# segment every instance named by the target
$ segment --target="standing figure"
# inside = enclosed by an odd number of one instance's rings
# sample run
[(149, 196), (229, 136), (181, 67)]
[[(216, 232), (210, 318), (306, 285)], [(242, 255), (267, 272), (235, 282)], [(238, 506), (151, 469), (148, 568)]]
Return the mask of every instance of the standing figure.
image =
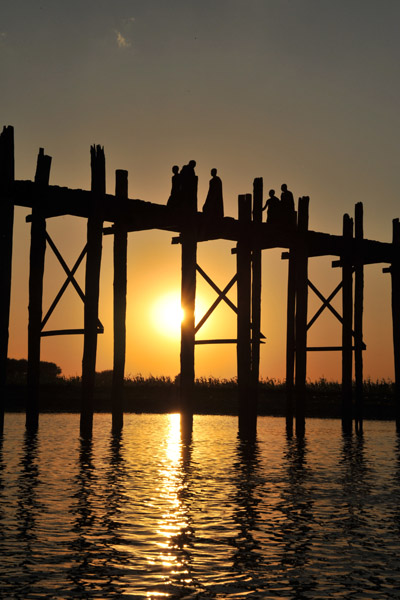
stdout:
[(180, 173), (180, 185), (182, 200), (182, 209), (185, 211), (197, 211), (197, 177), (194, 168), (196, 165), (196, 160), (190, 160), (188, 164), (183, 166)]
[(267, 223), (276, 224), (280, 223), (281, 219), (281, 201), (275, 195), (275, 189), (270, 189), (269, 192), (269, 197), (266, 202), (262, 210), (263, 211), (267, 208)]
[(219, 176), (217, 176), (217, 169), (213, 168), (211, 171), (212, 178), (210, 179), (209, 186), (209, 190), (205, 202), (203, 206), (203, 214), (207, 216), (208, 219), (220, 219), (224, 217), (223, 199), (222, 186), (222, 182)]
[(171, 193), (169, 198), (167, 202), (167, 206), (173, 210), (179, 209), (180, 205), (181, 196), (180, 189), (180, 179), (181, 179), (178, 166), (174, 165), (172, 168), (173, 175), (172, 178)]
[(294, 224), (295, 220), (295, 207), (294, 200), (292, 192), (288, 190), (286, 184), (282, 184), (281, 187), (282, 192), (281, 195), (281, 202), (282, 222), (285, 224), (290, 225)]

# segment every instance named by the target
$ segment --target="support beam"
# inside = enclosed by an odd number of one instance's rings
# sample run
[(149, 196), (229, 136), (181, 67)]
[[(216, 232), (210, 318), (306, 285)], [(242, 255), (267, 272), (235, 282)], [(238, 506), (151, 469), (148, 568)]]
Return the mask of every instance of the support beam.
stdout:
[(391, 298), (392, 304), (393, 343), (394, 349), (395, 394), (396, 428), (400, 434), (400, 224), (399, 219), (393, 219), (393, 261), (390, 269), (392, 286)]
[(12, 126), (4, 127), (0, 137), (0, 204), (1, 208), (0, 231), (0, 353), (0, 435), (3, 430), (4, 422), (4, 411), (5, 389), (7, 369), (10, 305), (12, 254), (14, 211), (14, 204), (12, 198), (12, 189), (14, 182), (14, 131)]
[(197, 251), (195, 216), (197, 209), (197, 175), (184, 180), (183, 195), (185, 209), (183, 216), (183, 224), (181, 236), (181, 304), (184, 316), (181, 324), (180, 385), (181, 431), (187, 435), (191, 433), (193, 417), (193, 394), (195, 375), (195, 307)]
[(87, 251), (85, 281), (84, 328), (84, 344), (82, 364), (82, 397), (80, 427), (81, 435), (91, 435), (93, 422), (93, 404), (97, 343), (97, 333), (100, 271), (102, 248), (102, 236), (105, 189), (105, 160), (104, 149), (100, 146), (91, 146), (91, 193), (89, 212), (87, 224)]
[(36, 189), (35, 202), (32, 211), (30, 257), (29, 286), (29, 295), (28, 348), (27, 385), (26, 424), (27, 429), (37, 429), (39, 416), (39, 394), (41, 335), (44, 263), (46, 246), (46, 223), (43, 213), (44, 198), (49, 181), (51, 162), (51, 157), (45, 155), (42, 147), (38, 155), (35, 179)]
[(308, 297), (308, 269), (307, 238), (309, 215), (309, 197), (300, 197), (298, 207), (298, 220), (297, 233), (295, 245), (295, 259), (296, 271), (295, 275), (296, 295), (295, 333), (296, 345), (295, 386), (296, 407), (295, 409), (296, 419), (296, 434), (300, 437), (304, 435), (305, 427), (306, 375), (307, 349), (307, 319)]
[(351, 432), (352, 426), (352, 331), (353, 309), (353, 287), (351, 246), (353, 235), (353, 219), (346, 213), (343, 218), (343, 230), (344, 252), (341, 257), (342, 267), (342, 279), (343, 283), (342, 292), (342, 316), (343, 320), (342, 329), (342, 424), (344, 432)]
[(251, 222), (251, 194), (239, 195), (239, 221), (240, 225), (239, 240), (237, 244), (237, 307), (238, 311), (237, 320), (237, 368), (239, 403), (239, 436), (244, 437), (254, 437), (256, 433), (257, 406), (251, 391), (251, 338), (250, 334), (251, 298), (251, 240), (249, 232), (249, 226)]
[(293, 419), (294, 415), (293, 404), (294, 377), (295, 359), (295, 312), (296, 290), (296, 269), (295, 254), (292, 250), (289, 255), (288, 266), (287, 306), (286, 352), (286, 427), (288, 432), (292, 434), (293, 428)]
[(360, 202), (355, 205), (355, 242), (356, 246), (355, 269), (354, 326), (354, 349), (355, 371), (355, 423), (356, 431), (362, 432), (363, 426), (363, 323), (363, 308), (364, 286), (364, 269), (362, 257), (362, 244), (364, 235), (363, 230), (363, 204)]
[[(116, 432), (121, 430), (123, 425), (123, 390), (125, 363), (126, 341), (126, 316), (127, 274), (127, 231), (124, 222), (122, 210), (120, 218), (116, 220), (114, 228), (114, 285), (113, 289), (114, 295), (114, 351), (112, 393), (112, 430)], [(115, 194), (118, 201), (120, 201), (122, 209), (124, 202), (128, 199), (128, 172), (123, 170), (116, 170), (116, 187)]]
[[(259, 248), (256, 240), (255, 246), (253, 246), (251, 259), (252, 275), (251, 319), (252, 330), (251, 343), (251, 379), (252, 393), (257, 410), (259, 377), (260, 357), (260, 346), (261, 304), (261, 291), (262, 279), (261, 274), (262, 256), (261, 243)], [(255, 178), (253, 184), (253, 223), (258, 224), (262, 223), (263, 185), (263, 178)]]

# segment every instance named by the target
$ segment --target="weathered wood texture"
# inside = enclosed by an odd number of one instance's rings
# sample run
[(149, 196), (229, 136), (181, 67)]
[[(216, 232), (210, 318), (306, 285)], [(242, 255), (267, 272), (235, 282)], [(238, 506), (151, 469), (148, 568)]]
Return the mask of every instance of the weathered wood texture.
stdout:
[(342, 279), (343, 283), (342, 292), (342, 316), (343, 320), (342, 327), (342, 420), (343, 430), (347, 431), (351, 430), (352, 424), (352, 334), (353, 308), (353, 269), (351, 251), (351, 244), (353, 236), (353, 220), (346, 213), (343, 218), (343, 237), (345, 242), (344, 251), (341, 258), (342, 264)]
[[(252, 277), (251, 318), (252, 329), (251, 342), (251, 375), (252, 393), (257, 404), (260, 363), (260, 345), (261, 303), (261, 298), (262, 276), (261, 268), (262, 262), (262, 251), (258, 244), (258, 239), (256, 243), (251, 255)], [(253, 223), (261, 224), (262, 220), (263, 188), (263, 178), (256, 178), (253, 183), (253, 206), (252, 217)]]
[(80, 428), (83, 435), (91, 434), (93, 421), (93, 400), (95, 380), (99, 294), (100, 274), (102, 247), (102, 236), (104, 209), (105, 183), (105, 160), (104, 149), (99, 146), (91, 146), (91, 188), (92, 192), (87, 225), (87, 253), (85, 279), (84, 330), (84, 344), (82, 366), (82, 398)]
[(355, 241), (356, 245), (355, 262), (355, 278), (354, 301), (354, 352), (355, 374), (355, 423), (357, 431), (362, 431), (363, 415), (363, 310), (364, 288), (364, 268), (361, 257), (362, 253), (363, 227), (363, 204), (360, 202), (355, 205)]
[(237, 333), (237, 368), (239, 403), (239, 436), (253, 436), (256, 431), (256, 403), (251, 388), (251, 335), (250, 331), (251, 307), (251, 240), (248, 227), (251, 223), (251, 194), (239, 195), (239, 221), (241, 225), (241, 237), (237, 244)]
[(127, 294), (127, 232), (123, 217), (123, 206), (126, 202), (128, 197), (128, 172), (123, 170), (116, 170), (116, 200), (121, 203), (121, 218), (115, 222), (114, 231), (114, 251), (113, 255), (114, 265), (114, 282), (113, 286), (114, 300), (114, 332), (113, 342), (114, 346), (113, 363), (112, 404), (112, 427), (113, 431), (117, 431), (121, 429), (123, 425), (123, 392), (126, 346), (126, 316)]
[(14, 180), (14, 131), (12, 127), (4, 127), (0, 137), (0, 208), (1, 212), (0, 227), (0, 342), (0, 434), (3, 430), (4, 418), (4, 404), (8, 349), (11, 282), (12, 252), (14, 212), (14, 205), (12, 195), (12, 188)]
[(288, 431), (292, 431), (293, 427), (293, 419), (294, 415), (293, 404), (294, 377), (295, 361), (295, 317), (296, 295), (296, 262), (294, 249), (289, 252), (288, 269), (287, 302), (287, 317), (286, 340), (286, 424)]
[(296, 350), (295, 373), (295, 389), (296, 405), (295, 409), (296, 421), (296, 433), (300, 436), (304, 435), (305, 422), (306, 380), (307, 352), (307, 320), (308, 298), (308, 258), (307, 237), (309, 214), (309, 197), (300, 197), (298, 205), (298, 225), (294, 251), (295, 259), (296, 312), (295, 319), (295, 344)]
[(39, 402), (40, 359), (41, 339), (44, 266), (46, 245), (46, 221), (40, 206), (45, 197), (50, 175), (51, 157), (45, 155), (41, 147), (38, 156), (35, 183), (37, 191), (37, 201), (32, 211), (30, 257), (29, 286), (28, 354), (27, 383), (26, 426), (33, 429), (37, 428), (39, 415)]
[(393, 260), (390, 271), (391, 273), (392, 289), (391, 293), (392, 309), (393, 336), (394, 356), (395, 386), (396, 420), (396, 428), (400, 434), (400, 223), (399, 219), (393, 219)]
[(195, 307), (197, 250), (195, 214), (197, 208), (197, 177), (183, 189), (183, 196), (185, 200), (184, 221), (181, 237), (181, 304), (184, 316), (181, 324), (180, 379), (180, 403), (182, 418), (185, 422), (186, 429), (190, 429), (193, 411), (193, 391), (195, 375)]

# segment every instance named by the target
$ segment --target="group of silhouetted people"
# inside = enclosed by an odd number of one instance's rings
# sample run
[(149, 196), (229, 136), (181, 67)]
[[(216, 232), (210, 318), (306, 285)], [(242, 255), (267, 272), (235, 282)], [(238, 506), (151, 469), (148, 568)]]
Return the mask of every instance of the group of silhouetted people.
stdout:
[[(197, 177), (194, 169), (197, 163), (191, 159), (188, 164), (183, 166), (180, 171), (177, 165), (172, 166), (173, 175), (172, 180), (171, 193), (166, 205), (176, 213), (183, 212), (191, 207), (187, 203), (194, 202), (192, 209), (195, 206), (197, 194)], [(280, 200), (275, 194), (275, 189), (269, 190), (269, 197), (262, 208), (263, 211), (267, 209), (267, 223), (285, 227), (295, 225), (296, 220), (295, 205), (292, 192), (288, 190), (286, 184), (282, 184)], [(217, 168), (211, 169), (211, 178), (209, 184), (209, 190), (204, 204), (202, 208), (203, 214), (211, 221), (224, 217), (222, 182), (220, 178), (217, 174)]]
[[(195, 198), (197, 191), (197, 177), (194, 170), (196, 162), (192, 159), (186, 166), (185, 164), (179, 172), (179, 166), (175, 165), (171, 168), (173, 173), (172, 180), (171, 193), (166, 205), (175, 212), (183, 211), (187, 208), (185, 205), (188, 199)], [(203, 213), (209, 220), (223, 218), (224, 214), (223, 204), (222, 181), (217, 175), (217, 168), (212, 168), (211, 173), (212, 178), (209, 183), (209, 190), (203, 208)]]
[(281, 195), (280, 199), (275, 196), (275, 192), (274, 188), (269, 191), (269, 197), (262, 209), (263, 211), (267, 209), (267, 223), (286, 226), (295, 225), (295, 206), (292, 192), (288, 190), (286, 184), (282, 184), (281, 189)]

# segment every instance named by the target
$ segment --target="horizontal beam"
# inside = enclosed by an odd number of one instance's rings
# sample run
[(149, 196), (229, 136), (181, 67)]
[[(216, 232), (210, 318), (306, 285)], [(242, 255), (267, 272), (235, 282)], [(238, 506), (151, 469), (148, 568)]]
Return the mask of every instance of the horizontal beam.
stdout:
[[(309, 351), (342, 351), (342, 346), (326, 346), (322, 347), (307, 347), (306, 350)], [(364, 343), (362, 349), (364, 350), (366, 349), (366, 345)], [(356, 349), (354, 348), (356, 347), (352, 346), (352, 350)]]
[[(195, 340), (195, 345), (216, 344), (235, 344), (237, 343), (237, 339), (212, 339), (210, 340)], [(261, 341), (260, 340), (260, 344), (265, 344), (265, 342)]]
[[(84, 329), (65, 329), (63, 330), (56, 330), (42, 331), (40, 335), (42, 336), (40, 337), (46, 337), (62, 335), (73, 335), (84, 334)], [(98, 334), (103, 334), (104, 332), (104, 328), (98, 328), (97, 331)]]

